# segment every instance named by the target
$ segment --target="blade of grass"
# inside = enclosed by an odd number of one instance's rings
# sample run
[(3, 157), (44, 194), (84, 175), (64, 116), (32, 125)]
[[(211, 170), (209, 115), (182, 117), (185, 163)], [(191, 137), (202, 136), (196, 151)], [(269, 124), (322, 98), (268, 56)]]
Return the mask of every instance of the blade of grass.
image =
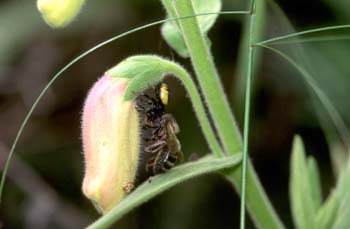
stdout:
[(338, 25), (336, 26), (332, 26), (324, 27), (308, 30), (303, 31), (299, 32), (293, 33), (286, 35), (273, 38), (262, 41), (256, 43), (256, 45), (261, 45), (272, 44), (275, 42), (291, 38), (300, 36), (301, 35), (309, 34), (319, 32), (328, 31), (333, 30), (350, 28), (350, 25)]
[(147, 201), (153, 197), (178, 184), (197, 176), (213, 172), (238, 165), (241, 161), (242, 155), (239, 153), (232, 156), (223, 158), (219, 158), (212, 156), (208, 156), (195, 162), (187, 163), (183, 165), (177, 166), (168, 172), (151, 178), (151, 180), (145, 182), (141, 185), (108, 213), (89, 226), (88, 229), (98, 229), (107, 228), (127, 213), (136, 207)]
[(168, 21), (172, 21), (194, 17), (198, 16), (202, 16), (214, 14), (246, 14), (246, 11), (221, 11), (223, 12), (208, 13), (189, 15), (183, 17), (169, 18), (170, 19), (159, 20), (133, 29), (113, 37), (100, 43), (92, 48), (83, 53), (75, 58), (55, 74), (51, 80), (47, 84), (43, 89), (34, 102), (23, 121), (12, 145), (5, 164), (1, 178), (0, 187), (0, 205), (2, 200), (2, 195), (7, 173), (13, 153), (15, 149), (19, 139), (26, 125), (34, 110), (44, 95), (47, 91), (58, 78), (68, 69), (74, 64), (89, 54), (106, 45), (119, 39), (138, 31), (154, 26), (159, 25), (163, 23)]
[[(307, 50), (308, 46), (302, 46), (299, 42), (292, 46), (286, 46), (280, 47), (286, 50), (282, 52), (286, 54), (296, 63), (303, 68), (308, 71), (310, 76), (314, 76), (313, 80), (316, 82), (316, 79), (321, 80), (323, 79), (324, 87), (328, 90), (342, 90), (343, 87), (346, 90), (346, 74), (342, 78), (341, 74), (335, 81), (334, 77), (330, 78), (330, 75), (338, 75), (342, 63), (346, 70), (347, 62), (344, 60), (346, 56), (345, 51), (336, 51), (339, 52), (343, 52), (343, 58), (339, 60), (335, 59), (330, 59), (326, 60), (319, 54), (323, 54), (311, 49)], [(329, 118), (329, 114), (323, 104), (315, 93), (311, 87), (309, 87), (309, 92), (312, 96), (311, 100), (313, 104), (321, 126), (325, 134), (326, 139), (330, 143), (342, 141), (345, 151), (350, 152), (349, 145), (349, 139), (343, 138), (342, 134), (339, 133), (338, 129), (333, 120)], [(290, 22), (279, 6), (274, 1), (269, 1), (273, 11), (277, 17), (276, 23), (280, 28), (281, 31), (286, 34), (295, 34), (295, 30)], [(338, 50), (349, 45), (344, 44), (334, 48), (331, 50)], [(336, 111), (338, 116), (341, 120), (340, 112), (345, 110), (340, 107)], [(335, 87), (336, 83), (345, 84), (341, 87)], [(327, 95), (329, 102), (330, 100), (331, 92)], [(331, 105), (335, 106), (335, 100)], [(325, 112), (321, 109), (323, 108), (327, 111)], [(295, 36), (293, 40), (298, 39)], [(342, 108), (345, 104), (343, 101), (343, 103)], [(329, 63), (334, 61), (334, 63)], [(322, 68), (327, 68), (323, 70)]]
[(332, 35), (328, 36), (312, 37), (298, 38), (294, 40), (282, 40), (273, 42), (274, 45), (291, 44), (307, 43), (316, 42), (335, 41), (345, 40), (349, 40), (350, 39), (350, 35)]
[[(238, 58), (237, 69), (235, 72), (235, 80), (232, 81), (232, 88), (230, 96), (234, 104), (233, 109), (238, 123), (243, 123), (244, 111), (244, 103), (243, 103), (246, 85), (247, 66), (248, 60), (249, 47), (250, 29), (250, 14), (246, 19), (243, 26), (243, 34), (239, 46), (239, 54)], [(255, 19), (253, 35), (253, 42), (261, 40), (265, 29), (266, 15), (266, 5), (267, 5), (265, 0), (261, 0), (256, 2), (255, 13)], [(258, 50), (254, 50), (254, 57), (253, 61), (254, 63), (252, 71), (253, 78), (251, 87), (252, 89), (252, 98), (254, 96), (257, 80), (254, 79), (255, 73), (259, 67), (261, 62), (261, 50), (257, 49)], [(251, 1), (247, 2), (248, 6), (251, 6)]]
[(282, 52), (270, 46), (266, 45), (256, 44), (256, 46), (265, 48), (270, 50), (284, 58), (288, 62), (298, 70), (302, 74), (303, 78), (313, 91), (320, 101), (324, 107), (336, 128), (340, 137), (346, 145), (349, 150), (349, 142), (350, 136), (349, 131), (344, 121), (337, 110), (331, 102), (328, 97), (318, 85), (310, 73), (288, 56)]
[(245, 229), (245, 212), (246, 200), (247, 166), (248, 151), (249, 141), (249, 135), (250, 111), (251, 91), (253, 63), (253, 55), (254, 57), (253, 48), (253, 36), (254, 32), (255, 14), (255, 0), (252, 0), (251, 4), (252, 4), (251, 8), (250, 21), (249, 40), (248, 47), (249, 45), (248, 56), (247, 68), (246, 83), (245, 99), (244, 114), (244, 119), (243, 142), (243, 150), (242, 171), (241, 194), (240, 218), (240, 229)]
[[(277, 229), (286, 228), (281, 221), (278, 216), (276, 212), (268, 198), (261, 184), (252, 164), (250, 160), (248, 160), (247, 167), (247, 176), (246, 189), (248, 190), (246, 194), (246, 206), (250, 216), (256, 228), (260, 228)], [(238, 193), (241, 193), (241, 188), (242, 168), (236, 168), (238, 169), (225, 171), (226, 179), (231, 183)]]

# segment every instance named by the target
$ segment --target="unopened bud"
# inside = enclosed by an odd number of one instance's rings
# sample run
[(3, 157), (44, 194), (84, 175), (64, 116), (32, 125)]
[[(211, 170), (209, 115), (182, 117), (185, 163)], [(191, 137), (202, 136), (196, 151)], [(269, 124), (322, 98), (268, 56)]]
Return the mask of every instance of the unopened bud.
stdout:
[(84, 0), (38, 0), (37, 2), (37, 6), (47, 24), (48, 24), (52, 27), (64, 27), (74, 19), (78, 13), (84, 2)]
[(133, 100), (125, 101), (124, 96), (129, 79), (121, 78), (116, 78), (105, 75), (92, 87), (89, 93), (84, 105), (82, 121), (82, 132), (83, 146), (85, 161), (85, 175), (83, 183), (83, 192), (93, 203), (100, 212), (105, 213), (119, 202), (132, 190), (137, 168), (139, 155), (140, 139), (138, 113), (133, 104)]

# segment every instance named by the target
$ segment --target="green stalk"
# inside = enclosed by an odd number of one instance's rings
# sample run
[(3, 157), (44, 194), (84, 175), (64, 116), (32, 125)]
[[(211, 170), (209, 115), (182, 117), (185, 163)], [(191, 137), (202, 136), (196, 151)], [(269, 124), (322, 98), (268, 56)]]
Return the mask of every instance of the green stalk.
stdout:
[[(224, 147), (228, 154), (234, 154), (242, 149), (242, 141), (239, 132), (220, 83), (218, 74), (214, 64), (212, 56), (203, 35), (200, 30), (197, 20), (195, 18), (178, 20), (183, 35), (200, 85), (206, 100), (207, 104), (220, 138)], [(265, 193), (249, 160), (247, 166), (246, 188), (248, 191), (246, 196), (248, 209), (256, 225), (262, 228), (283, 228), (282, 224), (274, 210)], [(192, 4), (190, 0), (177, 0), (172, 2), (177, 16), (186, 16), (195, 14)], [(236, 188), (240, 193), (242, 173), (240, 169), (235, 169), (226, 174), (228, 179)], [(164, 6), (169, 8), (169, 3)]]
[[(181, 20), (178, 21), (191, 58), (194, 69), (198, 78), (199, 83), (216, 127), (224, 148), (227, 154), (231, 155), (242, 150), (241, 137), (230, 109), (227, 99), (225, 95), (211, 54), (206, 41), (200, 29), (196, 18), (189, 19)], [(177, 16), (191, 15), (195, 14), (191, 1), (187, 0), (177, 0), (172, 2)], [(168, 3), (165, 7), (169, 7)]]
[[(277, 214), (275, 210), (271, 204), (262, 186), (250, 160), (247, 160), (246, 188), (246, 205), (248, 212), (256, 227), (256, 228), (269, 229), (278, 229), (285, 228), (282, 223)], [(241, 193), (242, 172), (242, 168), (234, 168), (236, 169), (231, 169), (224, 173), (228, 181), (234, 186), (238, 193)]]
[(214, 132), (211, 126), (204, 107), (198, 90), (194, 82), (188, 73), (183, 68), (176, 64), (172, 62), (168, 62), (169, 69), (174, 75), (178, 76), (186, 88), (187, 92), (188, 92), (197, 117), (199, 121), (205, 137), (210, 148), (215, 155), (219, 157), (224, 156), (220, 146), (218, 141), (215, 136)]
[(250, 112), (251, 90), (253, 62), (253, 37), (254, 33), (255, 11), (255, 1), (253, 0), (252, 1), (251, 13), (250, 18), (249, 41), (248, 43), (249, 47), (248, 52), (247, 75), (246, 83), (245, 100), (244, 123), (243, 151), (242, 168), (241, 196), (240, 217), (240, 229), (245, 229), (245, 210), (246, 194), (247, 162), (248, 154), (249, 132)]

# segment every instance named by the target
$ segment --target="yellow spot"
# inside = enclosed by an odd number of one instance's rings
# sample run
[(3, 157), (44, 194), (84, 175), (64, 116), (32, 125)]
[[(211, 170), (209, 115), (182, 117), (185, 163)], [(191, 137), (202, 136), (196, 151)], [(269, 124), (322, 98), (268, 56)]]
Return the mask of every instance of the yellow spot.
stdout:
[(168, 104), (168, 96), (169, 98), (168, 86), (164, 83), (162, 83), (160, 89), (160, 98), (163, 104), (166, 105)]

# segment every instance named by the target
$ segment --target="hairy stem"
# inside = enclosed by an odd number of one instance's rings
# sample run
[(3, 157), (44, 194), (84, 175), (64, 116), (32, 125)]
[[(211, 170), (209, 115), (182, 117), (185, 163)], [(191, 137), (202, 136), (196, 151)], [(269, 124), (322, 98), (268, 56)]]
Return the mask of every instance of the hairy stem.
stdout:
[(203, 131), (205, 137), (207, 141), (212, 152), (217, 156), (222, 156), (223, 153), (219, 144), (216, 138), (213, 130), (210, 124), (210, 122), (206, 114), (204, 106), (201, 99), (200, 95), (194, 82), (188, 73), (182, 68), (178, 65), (174, 63), (169, 61), (168, 64), (169, 71), (170, 71), (181, 80), (189, 94), (192, 103), (196, 114)]
[[(242, 149), (242, 140), (234, 119), (223, 91), (213, 59), (203, 34), (200, 30), (197, 20), (193, 18), (178, 21), (188, 49), (190, 54), (191, 60), (197, 76), (211, 115), (223, 145), (228, 154), (234, 154)], [(262, 187), (250, 162), (248, 162), (246, 174), (247, 173), (246, 183), (247, 189), (247, 206), (256, 225), (262, 228), (283, 228), (282, 224), (267, 197)], [(195, 13), (192, 4), (190, 0), (177, 0), (172, 2), (177, 16), (193, 15)], [(241, 170), (232, 170), (227, 174), (227, 178), (231, 181), (240, 193), (240, 187), (242, 175)]]
[[(200, 29), (196, 18), (181, 20), (178, 21), (192, 61), (193, 66), (197, 76), (201, 88), (220, 138), (227, 154), (233, 154), (241, 151), (242, 147), (241, 142), (241, 137), (230, 109), (216, 70), (213, 59), (203, 34)], [(173, 2), (173, 6), (178, 16), (192, 15), (195, 14), (191, 1), (187, 0), (177, 0)]]

